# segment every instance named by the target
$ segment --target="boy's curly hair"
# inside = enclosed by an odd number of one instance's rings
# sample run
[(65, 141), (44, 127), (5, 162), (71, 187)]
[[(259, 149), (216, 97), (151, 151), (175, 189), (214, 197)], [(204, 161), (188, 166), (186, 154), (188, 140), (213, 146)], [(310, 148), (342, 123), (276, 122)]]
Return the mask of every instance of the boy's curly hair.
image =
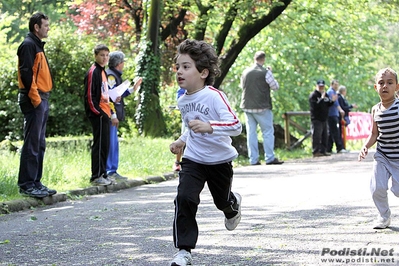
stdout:
[(177, 55), (175, 58), (175, 62), (178, 56), (178, 55), (185, 54), (189, 55), (191, 59), (195, 62), (197, 70), (201, 73), (204, 69), (208, 69), (209, 74), (205, 81), (205, 85), (214, 85), (215, 77), (220, 75), (219, 59), (214, 48), (209, 44), (203, 41), (187, 39), (178, 45), (177, 50)]

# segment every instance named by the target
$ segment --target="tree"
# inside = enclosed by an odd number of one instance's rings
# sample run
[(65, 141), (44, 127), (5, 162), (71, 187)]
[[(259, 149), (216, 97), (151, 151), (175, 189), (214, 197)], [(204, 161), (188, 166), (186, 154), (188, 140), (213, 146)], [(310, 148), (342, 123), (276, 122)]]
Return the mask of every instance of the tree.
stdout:
[[(392, 44), (385, 38), (391, 35), (392, 31), (387, 29), (387, 25), (392, 25), (397, 19), (398, 6), (391, 3), (377, 5), (376, 1), (358, 1), (354, 2), (338, 1), (301, 0), (292, 2), (290, 6), (271, 24), (260, 32), (255, 38), (250, 41), (240, 54), (240, 56), (232, 66), (222, 84), (223, 89), (229, 94), (230, 101), (239, 109), (238, 105), (241, 94), (239, 86), (239, 78), (245, 67), (252, 63), (254, 53), (259, 50), (264, 50), (267, 55), (266, 63), (273, 67), (273, 72), (280, 85), (280, 90), (272, 93), (275, 123), (283, 124), (282, 113), (289, 111), (309, 111), (308, 100), (309, 93), (315, 88), (316, 79), (323, 78), (328, 84), (331, 79), (336, 78), (348, 88), (348, 97), (350, 102), (357, 103), (359, 107), (358, 111), (366, 112), (379, 100), (372, 87), (374, 75), (379, 67), (390, 66), (397, 70), (399, 66), (392, 58), (397, 56), (397, 52), (389, 48)], [(389, 24), (382, 18), (387, 9), (392, 13)], [(301, 124), (306, 128), (309, 124), (309, 117), (302, 117)]]
[(44, 0), (40, 1), (22, 0), (2, 0), (0, 4), (0, 8), (1, 14), (6, 14), (11, 15), (17, 17), (8, 27), (7, 40), (9, 42), (19, 42), (25, 37), (28, 27), (26, 20), (34, 13), (39, 11), (45, 13), (49, 17), (50, 23), (61, 20), (66, 18), (65, 14), (68, 7), (67, 3), (62, 0)]
[(110, 39), (113, 46), (122, 50), (127, 50), (132, 48), (131, 46), (132, 42), (136, 48), (141, 39), (141, 35), (143, 30), (143, 21), (145, 16), (143, 4), (144, 1), (131, 0), (133, 1), (125, 0), (120, 1), (112, 0), (95, 0), (91, 1), (74, 1), (67, 13), (72, 20), (79, 29), (79, 31), (88, 34), (93, 34), (98, 36), (102, 39)]
[(159, 137), (164, 135), (166, 128), (161, 108), (159, 102), (159, 90), (160, 70), (159, 49), (158, 47), (159, 31), (158, 27), (161, 8), (161, 0), (151, 0), (151, 5), (149, 5), (149, 14), (147, 24), (148, 25), (146, 37), (142, 42), (143, 48), (139, 56), (138, 76), (143, 77), (143, 82), (140, 91), (139, 102), (136, 114), (136, 119), (139, 131), (141, 134), (154, 137)]
[[(215, 41), (218, 54), (222, 57), (221, 70), (221, 75), (215, 82), (215, 87), (220, 87), (229, 70), (239, 55), (243, 48), (247, 45), (249, 41), (257, 35), (260, 31), (266, 27), (282, 14), (282, 13), (288, 6), (291, 2), (291, 0), (283, 0), (271, 5), (269, 12), (267, 12), (263, 15), (259, 17), (255, 15), (255, 11), (251, 16), (247, 16), (245, 23), (238, 29), (237, 39), (231, 42), (230, 46), (226, 47), (225, 42), (232, 28), (235, 19), (239, 11), (238, 6), (233, 5), (229, 8), (221, 29), (218, 33)], [(227, 51), (222, 55), (223, 50)], [(270, 3), (273, 1), (266, 1)]]
[[(315, 79), (324, 78), (327, 82), (333, 78), (338, 78), (349, 90), (348, 101), (359, 104), (361, 111), (367, 111), (379, 99), (372, 88), (374, 75), (378, 68), (386, 66), (399, 70), (397, 46), (399, 40), (396, 36), (398, 25), (398, 1), (385, 1), (365, 0), (353, 1), (337, 0), (293, 0), (276, 19), (265, 27), (243, 47), (226, 73), (219, 87), (227, 93), (230, 101), (240, 115), (239, 103), (241, 92), (239, 85), (240, 76), (245, 67), (253, 63), (253, 54), (258, 50), (264, 50), (267, 55), (267, 64), (272, 65), (274, 74), (282, 89), (272, 94), (274, 109), (275, 123), (282, 123), (281, 115), (286, 111), (299, 111), (308, 110), (307, 97), (315, 85)], [(111, 34), (112, 42), (105, 38), (100, 40), (114, 49), (123, 49), (119, 41), (126, 40), (129, 48), (123, 48), (128, 57), (124, 73), (125, 78), (133, 76), (132, 60), (139, 49), (143, 52), (137, 57), (143, 63), (140, 67), (140, 76), (158, 72), (157, 77), (145, 76), (150, 80), (157, 80), (152, 84), (146, 81), (139, 95), (128, 99), (127, 111), (130, 117), (147, 107), (146, 100), (151, 100), (149, 106), (154, 103), (161, 106), (168, 129), (172, 120), (178, 120), (175, 113), (167, 113), (169, 105), (175, 104), (176, 85), (173, 81), (173, 61), (176, 45), (186, 38), (203, 38), (216, 46), (223, 62), (227, 62), (226, 54), (232, 55), (229, 48), (240, 42), (243, 37), (239, 34), (244, 25), (248, 25), (247, 31), (254, 31), (251, 23), (284, 3), (280, 1), (251, 1), (247, 3), (243, 1), (165, 1), (162, 5), (162, 15), (159, 21), (159, 58), (150, 58), (146, 49), (155, 43), (147, 35), (148, 24), (139, 27), (145, 33), (140, 33), (146, 42), (140, 47), (136, 41), (136, 26), (143, 22), (142, 17), (151, 9), (141, 10), (141, 2), (132, 0), (118, 1), (110, 0), (106, 3), (116, 5), (129, 4), (136, 9), (140, 23), (133, 22), (132, 15), (126, 16), (125, 22), (132, 27), (129, 32)], [(87, 133), (82, 104), (78, 96), (82, 91), (81, 83), (85, 72), (92, 61), (92, 49), (97, 41), (98, 34), (87, 35), (74, 33), (74, 28), (69, 26), (69, 21), (60, 19), (61, 27), (56, 27), (57, 22), (52, 19), (50, 36), (47, 40), (46, 51), (56, 77), (47, 135), (57, 135)], [(0, 95), (3, 100), (0, 103), (0, 121), (4, 126), (0, 131), (0, 140), (5, 136), (12, 138), (18, 137), (22, 131), (22, 119), (16, 103), (17, 86), (16, 82), (16, 57), (15, 52), (20, 40), (7, 38), (13, 29), (11, 25), (15, 20), (25, 27), (22, 31), (25, 35), (27, 31), (27, 15), (20, 19), (20, 14), (0, 13), (0, 46), (3, 52), (0, 56), (1, 68)], [(98, 25), (93, 30), (105, 30), (100, 14), (105, 7), (98, 5), (98, 10), (90, 10), (95, 20), (86, 22)], [(121, 131), (131, 133), (135, 122), (128, 118), (127, 127), (121, 124)], [(142, 92), (152, 92), (155, 87), (159, 88), (155, 93), (157, 101), (153, 101)], [(153, 124), (148, 129), (155, 127), (162, 132), (163, 123)], [(7, 0), (0, 3), (3, 8), (5, 3), (14, 2), (20, 4), (22, 0)], [(126, 14), (127, 10), (123, 9), (118, 15)], [(67, 5), (55, 8), (60, 11)], [(75, 117), (75, 124), (69, 117)], [(140, 121), (153, 121), (147, 118)], [(227, 33), (221, 29), (230, 29)], [(235, 14), (233, 3), (237, 9)], [(158, 68), (150, 71), (151, 67)]]
[[(165, 6), (162, 18), (150, 18), (155, 21), (160, 21), (160, 35), (163, 42), (162, 50), (162, 54), (167, 55), (162, 57), (164, 64), (172, 64), (170, 55), (175, 52), (176, 45), (186, 38), (200, 39), (205, 40), (214, 44), (221, 59), (221, 64), (222, 74), (216, 81), (215, 86), (219, 88), (229, 69), (245, 45), (262, 29), (268, 25), (282, 13), (291, 2), (291, 0), (269, 1), (262, 0), (246, 1), (237, 0), (231, 1), (201, 1), (182, 1), (180, 5), (176, 5), (176, 1), (165, 1)], [(90, 15), (96, 17), (108, 17), (104, 12), (110, 9), (105, 8), (96, 9), (91, 8), (91, 12), (86, 10), (80, 12)], [(107, 19), (94, 21), (97, 25), (101, 25), (110, 32), (114, 32), (114, 28), (110, 27)], [(121, 10), (126, 10), (127, 6), (133, 6), (132, 2), (138, 6), (144, 2), (129, 1), (125, 0), (122, 5), (117, 7)], [(94, 5), (107, 3), (113, 7), (113, 1), (101, 0), (93, 1)], [(159, 123), (152, 126), (161, 127), (156, 130), (151, 127), (151, 131), (164, 132), (164, 124)], [(152, 91), (154, 97), (157, 97), (153, 88), (146, 88), (146, 83), (143, 82), (142, 91)], [(79, 14), (80, 7), (76, 9), (75, 21), (83, 18)], [(142, 111), (136, 120), (139, 123), (145, 123), (146, 119), (142, 119)], [(148, 64), (148, 60), (141, 55), (142, 62), (138, 63), (142, 66)], [(164, 66), (165, 76), (171, 76), (170, 68)], [(142, 129), (144, 134), (149, 128), (142, 125), (138, 124), (138, 128)], [(135, 23), (136, 28), (135, 32), (142, 32), (139, 28), (143, 23)], [(224, 17), (224, 21), (220, 24), (220, 14), (227, 13)], [(141, 17), (130, 12), (132, 19)], [(79, 27), (83, 30), (93, 29), (93, 27)], [(143, 110), (144, 105), (141, 104), (138, 111)], [(149, 57), (153, 54), (145, 47), (145, 52), (150, 52)], [(157, 40), (151, 39), (150, 46)], [(77, 25), (85, 25), (88, 23), (81, 23)], [(266, 14), (258, 17), (259, 13)], [(143, 103), (149, 98), (144, 98)], [(87, 2), (83, 6), (88, 7)], [(150, 103), (153, 99), (146, 102)], [(151, 4), (159, 4), (151, 2)]]

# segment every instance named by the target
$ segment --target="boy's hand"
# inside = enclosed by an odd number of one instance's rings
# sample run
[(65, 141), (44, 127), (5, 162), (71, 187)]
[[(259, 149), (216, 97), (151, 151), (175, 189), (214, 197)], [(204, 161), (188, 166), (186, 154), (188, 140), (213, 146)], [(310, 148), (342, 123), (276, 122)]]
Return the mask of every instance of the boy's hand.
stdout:
[(366, 157), (368, 153), (368, 148), (364, 146), (360, 151), (358, 157), (358, 161), (360, 161)]
[(193, 130), (194, 133), (209, 133), (209, 134), (213, 133), (213, 129), (209, 123), (201, 121), (202, 120), (193, 120), (188, 123), (190, 129)]
[(177, 154), (181, 152), (185, 144), (184, 142), (179, 139), (174, 142), (170, 144), (170, 150), (173, 154)]

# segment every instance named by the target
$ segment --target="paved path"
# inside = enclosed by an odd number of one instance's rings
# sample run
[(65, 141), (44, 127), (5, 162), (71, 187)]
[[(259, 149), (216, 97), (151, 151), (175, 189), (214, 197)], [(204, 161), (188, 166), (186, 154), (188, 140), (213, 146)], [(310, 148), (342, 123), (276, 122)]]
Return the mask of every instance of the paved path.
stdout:
[[(264, 166), (252, 166), (236, 168), (233, 190), (241, 193), (243, 198), (242, 221), (235, 231), (229, 232), (224, 227), (222, 213), (214, 206), (208, 190), (203, 190), (198, 215), (200, 234), (197, 247), (193, 252), (194, 265), (228, 265), (232, 266), (255, 265), (345, 265), (337, 262), (332, 263), (322, 262), (322, 259), (349, 259), (348, 265), (357, 265), (356, 261), (369, 262), (361, 265), (375, 265), (371, 260), (390, 259), (395, 261), (378, 265), (398, 265), (399, 239), (399, 200), (389, 191), (389, 197), (393, 215), (391, 228), (384, 230), (373, 230), (372, 226), (376, 213), (369, 191), (369, 178), (372, 166), (372, 153), (364, 162), (357, 162), (355, 153), (334, 155), (330, 157), (287, 162), (282, 165)], [(175, 251), (172, 242), (173, 201), (178, 181), (174, 179), (165, 182), (126, 189), (113, 193), (85, 197), (80, 200), (62, 202), (52, 205), (0, 216), (0, 265), (69, 265), (131, 265), (146, 266), (167, 265)], [(372, 252), (372, 248), (384, 250), (379, 256), (338, 256), (348, 250)]]

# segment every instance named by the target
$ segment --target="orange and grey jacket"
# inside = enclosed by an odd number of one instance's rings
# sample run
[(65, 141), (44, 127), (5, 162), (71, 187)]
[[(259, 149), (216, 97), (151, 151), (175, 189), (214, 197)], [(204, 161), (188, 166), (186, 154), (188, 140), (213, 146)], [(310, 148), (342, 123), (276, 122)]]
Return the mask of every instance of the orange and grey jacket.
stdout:
[(44, 52), (44, 46), (45, 42), (42, 42), (37, 36), (30, 32), (26, 37), (19, 47), (17, 52), (18, 58), (18, 78), (19, 88), (21, 93), (27, 93), (33, 106), (36, 107), (41, 103), (41, 99), (48, 99), (50, 91), (52, 90), (53, 82), (47, 59)]

